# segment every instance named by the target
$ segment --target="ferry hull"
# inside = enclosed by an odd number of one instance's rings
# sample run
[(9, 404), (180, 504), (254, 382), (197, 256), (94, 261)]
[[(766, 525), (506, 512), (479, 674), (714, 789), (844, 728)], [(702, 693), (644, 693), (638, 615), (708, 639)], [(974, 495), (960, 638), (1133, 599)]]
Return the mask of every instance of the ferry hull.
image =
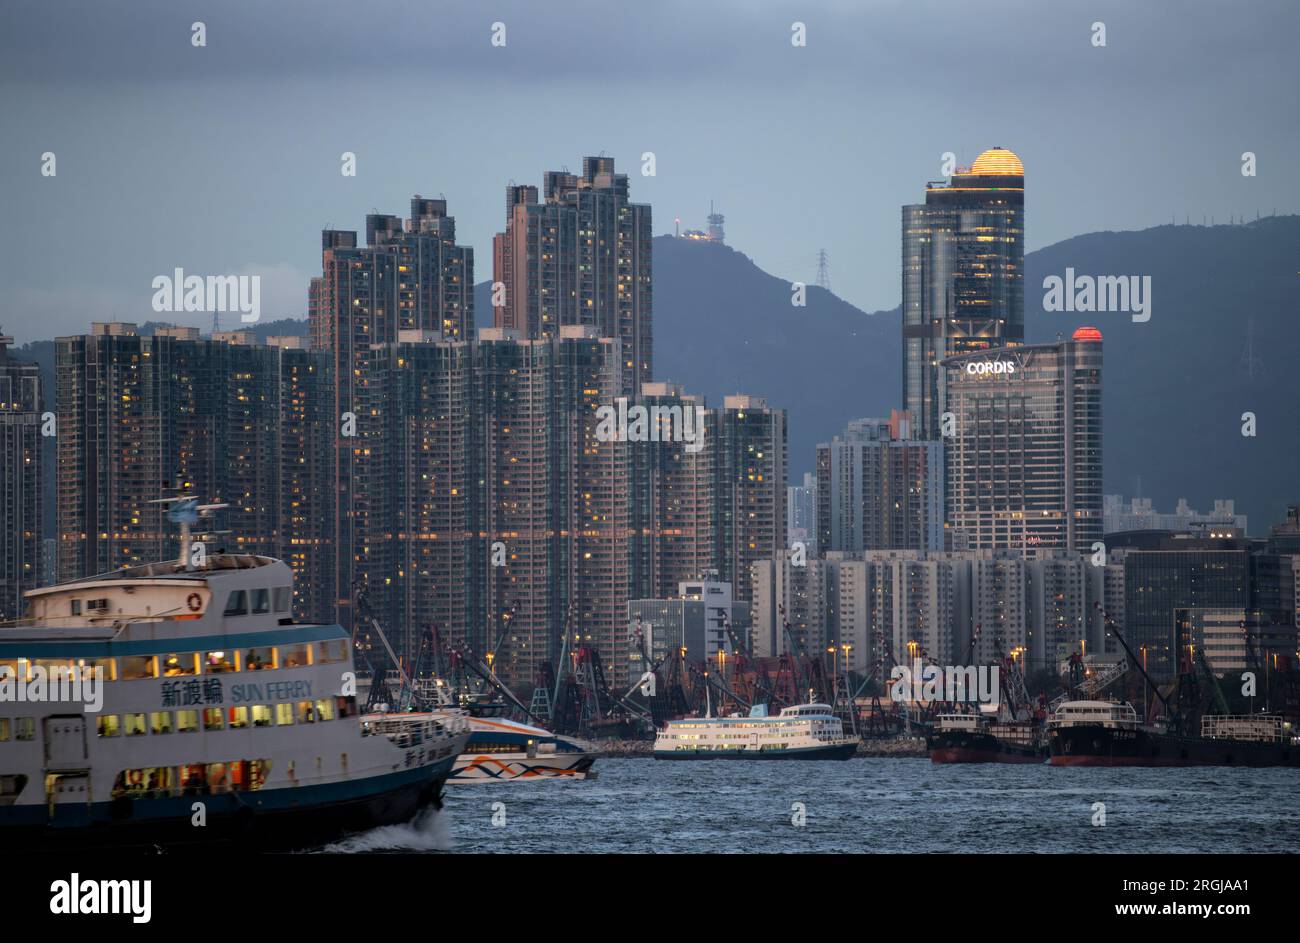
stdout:
[(801, 749), (764, 751), (758, 750), (719, 750), (711, 751), (657, 750), (653, 754), (655, 759), (670, 760), (711, 760), (715, 759), (752, 761), (759, 760), (847, 760), (856, 753), (858, 742), (854, 741), (849, 743), (823, 747), (813, 747)]
[(1276, 766), (1300, 766), (1300, 750), (1286, 744), (1179, 736), (1140, 729), (1119, 731), (1100, 725), (1080, 725), (1053, 730), (1050, 741), (1051, 755), (1050, 763), (1055, 766), (1133, 766), (1156, 767), (1221, 766), (1271, 767)]
[(963, 763), (1043, 763), (1048, 757), (1048, 750), (1030, 745), (1009, 743), (987, 733), (938, 733), (928, 738), (927, 745), (932, 762), (938, 764)]
[(452, 774), (448, 782), (452, 784), (549, 779), (586, 779), (595, 759), (592, 755), (581, 755), (577, 756), (560, 754), (530, 758), (523, 754), (516, 755), (506, 754), (462, 754), (457, 760)]
[[(178, 850), (225, 846), (260, 851), (289, 851), (315, 848), (368, 829), (407, 822), (427, 806), (441, 807), (442, 788), (451, 770), (451, 759), (426, 766), (377, 776), (372, 779), (231, 794), (119, 800), (82, 805), (56, 804), (52, 818), (45, 804), (0, 806), (0, 839), (7, 848), (46, 851), (111, 847), (115, 850)], [(207, 824), (201, 827), (192, 824), (194, 802), (205, 804)]]

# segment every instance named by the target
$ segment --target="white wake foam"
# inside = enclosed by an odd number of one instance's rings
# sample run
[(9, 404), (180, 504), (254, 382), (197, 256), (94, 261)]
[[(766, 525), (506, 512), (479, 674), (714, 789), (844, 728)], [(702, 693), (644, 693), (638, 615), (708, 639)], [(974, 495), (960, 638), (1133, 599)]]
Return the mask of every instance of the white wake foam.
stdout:
[(393, 851), (449, 851), (453, 845), (449, 824), (443, 811), (431, 807), (421, 811), (409, 823), (378, 827), (327, 846), (322, 850), (326, 853), (367, 853)]

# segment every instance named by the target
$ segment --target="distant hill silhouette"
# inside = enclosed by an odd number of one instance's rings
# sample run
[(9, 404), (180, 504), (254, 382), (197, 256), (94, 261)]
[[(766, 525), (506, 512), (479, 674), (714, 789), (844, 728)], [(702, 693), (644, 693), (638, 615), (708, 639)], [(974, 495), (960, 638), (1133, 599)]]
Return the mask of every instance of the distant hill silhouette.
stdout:
[[(1104, 333), (1105, 491), (1149, 496), (1160, 509), (1171, 509), (1181, 496), (1204, 510), (1215, 497), (1236, 499), (1238, 512), (1249, 514), (1252, 534), (1263, 534), (1300, 495), (1300, 325), (1296, 323), (1300, 265), (1300, 216), (1284, 216), (1236, 226), (1163, 226), (1140, 231), (1088, 233), (1028, 254), (1026, 261), (1027, 340), (1042, 343), (1089, 323)], [(900, 309), (868, 314), (820, 288), (808, 286), (805, 308), (790, 305), (790, 283), (760, 270), (746, 255), (727, 246), (663, 236), (654, 239), (655, 372), (718, 404), (727, 393), (757, 394), (789, 412), (790, 482), (814, 467), (815, 448), (857, 417), (884, 415), (901, 404)], [(1042, 311), (1043, 278), (1063, 274), (1069, 266), (1079, 275), (1151, 275), (1152, 318), (1136, 324), (1127, 313), (1051, 313)], [(53, 342), (39, 341), (14, 350), (16, 356), (41, 362), (53, 408)], [(306, 321), (287, 319), (253, 327), (257, 335), (306, 333)], [(478, 323), (491, 325), (490, 282), (482, 282), (474, 289)], [(1241, 414), (1249, 410), (1257, 417), (1258, 436), (1241, 436)], [(53, 519), (52, 475), (46, 508)], [(1252, 318), (1253, 356), (1246, 356)]]
[[(1238, 512), (1249, 514), (1251, 533), (1263, 536), (1284, 514), (1286, 504), (1300, 502), (1300, 307), (1300, 216), (1283, 216), (1240, 225), (1159, 227), (1135, 232), (1101, 232), (1077, 237), (1029, 254), (1026, 260), (1026, 321), (1030, 341), (1046, 341), (1083, 323), (1098, 326), (1104, 335), (1104, 473), (1106, 491), (1133, 494), (1138, 487), (1162, 509), (1171, 509), (1180, 496), (1204, 510), (1215, 497), (1236, 499)], [(1045, 313), (1042, 309), (1042, 279), (1051, 274), (1063, 276), (1068, 265), (1080, 274), (1139, 274), (1152, 276), (1152, 317), (1146, 323), (1134, 323), (1129, 315)], [(1241, 415), (1249, 410), (1257, 416), (1257, 437), (1243, 438)], [(1253, 357), (1247, 357), (1248, 337), (1253, 319)]]
[(662, 237), (654, 240), (655, 374), (681, 383), (719, 406), (723, 395), (740, 392), (766, 397), (769, 404), (789, 410), (789, 467), (792, 482), (814, 468), (815, 445), (838, 432), (852, 419), (887, 413), (899, 403), (901, 379), (900, 323), (896, 311), (869, 315), (820, 287), (807, 286), (805, 307), (793, 307), (791, 283), (760, 270), (747, 256), (727, 246)]

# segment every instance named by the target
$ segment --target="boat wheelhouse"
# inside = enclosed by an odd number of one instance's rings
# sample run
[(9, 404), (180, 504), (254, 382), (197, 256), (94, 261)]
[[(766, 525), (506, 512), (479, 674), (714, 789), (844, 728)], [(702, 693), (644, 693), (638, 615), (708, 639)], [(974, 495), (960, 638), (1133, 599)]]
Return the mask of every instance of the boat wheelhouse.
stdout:
[(1138, 721), (1135, 709), (1127, 703), (1107, 700), (1077, 700), (1064, 702), (1057, 707), (1050, 717), (1047, 723), (1049, 729), (1089, 726), (1100, 726), (1108, 729), (1127, 730), (1137, 729)]

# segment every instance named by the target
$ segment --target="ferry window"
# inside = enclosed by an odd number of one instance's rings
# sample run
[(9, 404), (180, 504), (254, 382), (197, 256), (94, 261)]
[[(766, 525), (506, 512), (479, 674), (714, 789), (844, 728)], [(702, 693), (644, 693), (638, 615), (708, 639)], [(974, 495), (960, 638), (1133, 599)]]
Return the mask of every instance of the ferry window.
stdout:
[(20, 742), (25, 741), (32, 741), (35, 737), (35, 717), (19, 717), (15, 719), (15, 740)]
[(68, 659), (35, 659), (32, 663), (33, 667), (43, 669), (48, 680), (56, 680), (62, 677), (71, 677), (72, 661)]
[(0, 742), (8, 742), (10, 738), (10, 723), (9, 719), (0, 717)]
[(270, 612), (271, 607), (270, 590), (266, 588), (259, 588), (252, 591), (252, 604), (251, 611), (255, 614), (262, 614)]
[(223, 729), (223, 717), (221, 708), (203, 708), (203, 724), (205, 731), (219, 730)]
[(207, 764), (207, 784), (210, 793), (229, 792), (228, 769), (228, 763), (219, 762)]
[(231, 616), (246, 615), (248, 611), (247, 598), (247, 592), (244, 590), (236, 590), (228, 594), (224, 615)]
[(169, 767), (127, 769), (118, 773), (113, 784), (111, 794), (115, 798), (128, 795), (132, 798), (147, 798), (157, 793), (169, 790), (173, 784), (173, 769)]
[(336, 696), (336, 704), (338, 708), (338, 716), (343, 717), (349, 717), (354, 716), (358, 713), (355, 696)]
[(101, 714), (97, 719), (97, 733), (99, 737), (117, 737), (120, 733), (120, 725), (118, 716), (111, 714)]
[(283, 646), (278, 649), (279, 664), (281, 668), (291, 668), (308, 666), (310, 662), (309, 653), (309, 646), (305, 644)]
[(206, 653), (204, 661), (206, 674), (217, 674), (237, 671), (236, 658), (236, 652), (216, 651)]
[(108, 681), (114, 681), (118, 680), (116, 665), (116, 660), (113, 658), (98, 658), (96, 659), (88, 659), (82, 662), (83, 667), (91, 671), (98, 671), (102, 673), (98, 676), (101, 680)]
[(291, 589), (288, 587), (276, 587), (274, 590), (274, 612), (279, 613), (288, 612), (290, 608), (291, 594)]
[(261, 788), (270, 772), (271, 764), (270, 759), (256, 759), (246, 761), (247, 769), (247, 789), (256, 790)]
[(175, 768), (171, 767), (145, 768), (145, 782), (147, 791), (151, 793), (165, 792), (174, 788), (176, 782), (175, 775)]
[(231, 729), (241, 729), (248, 727), (248, 708), (243, 706), (228, 708), (228, 727)]
[(190, 764), (180, 767), (180, 778), (186, 795), (201, 794), (206, 788), (206, 767), (201, 764)]
[(73, 616), (80, 616), (82, 613), (82, 603), (80, 599), (72, 599), (70, 602), (70, 614)]
[(251, 711), (253, 727), (262, 727), (271, 726), (272, 722), (272, 715), (270, 705), (253, 705)]
[(146, 734), (146, 719), (144, 713), (128, 713), (123, 715), (123, 729), (125, 736), (141, 736)]
[(274, 647), (248, 649), (245, 654), (243, 667), (245, 671), (267, 670), (276, 668)]
[(278, 726), (292, 725), (294, 721), (293, 718), (293, 705), (289, 702), (284, 702), (275, 705), (276, 713), (276, 722)]
[(347, 660), (347, 641), (340, 639), (323, 641), (316, 643), (316, 654), (315, 663), (320, 664), (342, 662)]
[(164, 677), (194, 675), (198, 675), (198, 652), (172, 654), (165, 655), (162, 666)]
[(198, 730), (199, 723), (197, 710), (182, 710), (176, 712), (176, 728), (177, 732), (182, 733), (194, 732)]
[(156, 656), (127, 656), (119, 659), (120, 680), (130, 680), (154, 678), (158, 677)]
[(334, 719), (334, 703), (329, 699), (317, 700), (315, 706), (318, 719), (322, 721), (329, 721)]
[(312, 702), (309, 700), (297, 702), (297, 723), (313, 723), (316, 719), (313, 711)]
[(170, 734), (173, 729), (173, 716), (171, 711), (151, 712), (150, 719), (151, 733), (155, 735), (164, 734)]

